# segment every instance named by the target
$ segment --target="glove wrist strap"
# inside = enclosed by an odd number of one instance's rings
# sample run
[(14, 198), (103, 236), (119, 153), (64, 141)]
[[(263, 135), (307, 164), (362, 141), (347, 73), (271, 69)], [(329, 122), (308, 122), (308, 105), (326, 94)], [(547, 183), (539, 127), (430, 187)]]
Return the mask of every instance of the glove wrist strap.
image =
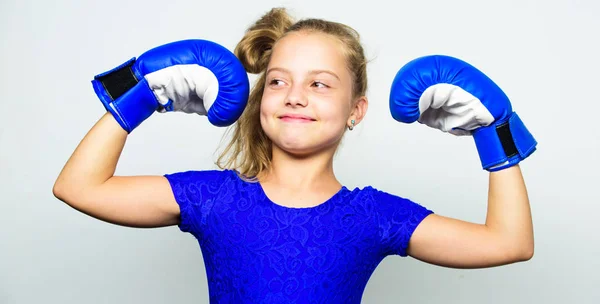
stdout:
[(112, 69), (101, 74), (95, 76), (93, 81), (96, 92), (103, 101), (110, 102), (117, 99), (136, 85), (142, 77), (140, 75), (136, 75), (133, 68), (136, 58), (131, 58), (131, 59)]
[(505, 122), (498, 122), (486, 127), (481, 128), (476, 130), (473, 135), (483, 169), (491, 172), (501, 170), (515, 165), (522, 161), (535, 151), (537, 142), (517, 114), (514, 111)]
[(135, 57), (122, 64), (106, 72), (95, 76), (92, 82), (95, 92), (101, 101), (107, 111), (109, 111), (121, 126), (125, 130), (130, 133), (146, 119), (157, 109), (159, 105), (146, 80), (134, 67), (136, 60)]

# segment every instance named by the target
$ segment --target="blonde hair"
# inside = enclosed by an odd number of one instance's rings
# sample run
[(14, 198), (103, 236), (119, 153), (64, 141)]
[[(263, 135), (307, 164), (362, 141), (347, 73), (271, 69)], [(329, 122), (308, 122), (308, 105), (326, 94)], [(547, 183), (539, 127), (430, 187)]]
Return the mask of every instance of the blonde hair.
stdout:
[(265, 84), (265, 71), (268, 65), (273, 47), (277, 41), (289, 33), (301, 31), (324, 33), (333, 36), (341, 42), (349, 71), (353, 77), (353, 97), (364, 96), (367, 89), (366, 60), (358, 32), (345, 24), (319, 19), (306, 19), (295, 22), (287, 12), (285, 8), (273, 8), (248, 28), (241, 40), (235, 48), (234, 52), (249, 73), (254, 74), (260, 74), (250, 94), (247, 106), (239, 119), (232, 127), (233, 133), (229, 143), (219, 157), (216, 163), (221, 169), (235, 169), (240, 175), (248, 180), (252, 180), (261, 172), (269, 168), (272, 156), (272, 143), (262, 128), (260, 120), (260, 107)]

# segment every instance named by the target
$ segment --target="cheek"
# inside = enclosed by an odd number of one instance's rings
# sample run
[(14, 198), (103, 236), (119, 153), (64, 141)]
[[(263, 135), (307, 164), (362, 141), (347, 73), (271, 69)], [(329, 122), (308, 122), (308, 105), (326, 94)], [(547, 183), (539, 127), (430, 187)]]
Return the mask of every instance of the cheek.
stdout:
[(273, 113), (274, 109), (273, 104), (270, 100), (269, 98), (262, 97), (264, 98), (261, 100), (260, 109), (260, 113), (261, 119), (264, 117), (269, 115)]
[(264, 102), (261, 102), (259, 113), (259, 119), (262, 129), (266, 131), (266, 127), (268, 127), (266, 118), (267, 119), (270, 116), (268, 108)]
[(317, 111), (320, 113), (320, 118), (328, 123), (337, 124), (341, 124), (339, 123), (345, 124), (346, 119), (349, 115), (349, 110), (347, 106), (344, 106), (343, 102), (333, 102), (320, 104), (319, 103)]
[(259, 111), (259, 118), (261, 127), (268, 133), (271, 128), (271, 125), (276, 121), (272, 118), (278, 114), (279, 108), (277, 104), (272, 97), (267, 96), (263, 96), (260, 106)]
[(272, 114), (278, 110), (278, 109), (281, 105), (281, 101), (282, 97), (277, 94), (272, 93), (274, 92), (267, 92), (266, 90), (263, 94), (261, 101), (261, 114)]

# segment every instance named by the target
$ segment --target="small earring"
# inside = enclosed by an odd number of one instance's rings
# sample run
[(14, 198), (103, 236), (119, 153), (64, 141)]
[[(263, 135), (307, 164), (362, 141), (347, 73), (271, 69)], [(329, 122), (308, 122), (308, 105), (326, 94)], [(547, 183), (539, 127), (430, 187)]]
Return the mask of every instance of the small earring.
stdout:
[(355, 120), (351, 120), (351, 126), (349, 126), (349, 130), (353, 130), (355, 122)]

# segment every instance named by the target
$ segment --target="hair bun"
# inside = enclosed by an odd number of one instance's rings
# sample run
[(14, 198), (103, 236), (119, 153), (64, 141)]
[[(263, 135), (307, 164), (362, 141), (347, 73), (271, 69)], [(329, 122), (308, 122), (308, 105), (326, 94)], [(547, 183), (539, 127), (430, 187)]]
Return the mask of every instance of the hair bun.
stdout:
[(274, 8), (265, 14), (251, 26), (247, 30), (245, 34), (234, 50), (235, 55), (239, 58), (248, 73), (258, 74), (266, 69), (274, 43), (285, 34), (288, 29), (293, 25), (293, 20), (284, 8)]

